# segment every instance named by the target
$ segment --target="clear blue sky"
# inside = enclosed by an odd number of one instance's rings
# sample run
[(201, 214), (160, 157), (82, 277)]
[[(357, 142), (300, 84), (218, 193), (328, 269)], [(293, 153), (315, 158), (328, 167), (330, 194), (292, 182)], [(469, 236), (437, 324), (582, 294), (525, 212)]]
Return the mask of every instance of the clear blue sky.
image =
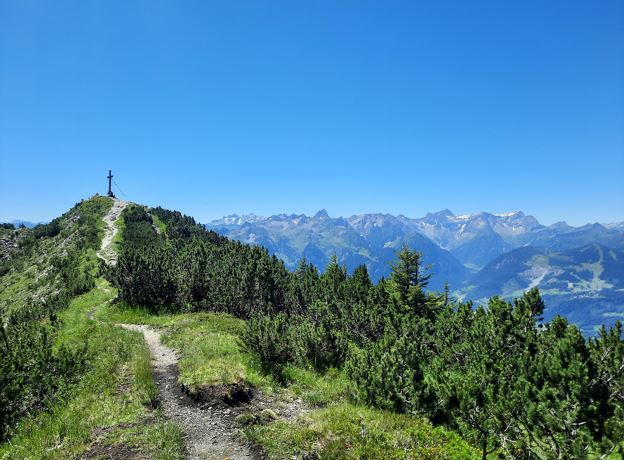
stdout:
[(0, 219), (50, 219), (94, 192), (105, 192), (108, 168), (131, 201), (179, 209), (204, 221), (232, 213), (312, 213), (323, 207), (333, 216), (367, 212), (387, 212), (415, 216), (448, 207), (456, 213), (523, 209), (547, 224), (564, 219), (573, 224), (624, 220), (624, 1), (534, 1), (294, 1), (55, 1), (1, 0), (0, 11)]

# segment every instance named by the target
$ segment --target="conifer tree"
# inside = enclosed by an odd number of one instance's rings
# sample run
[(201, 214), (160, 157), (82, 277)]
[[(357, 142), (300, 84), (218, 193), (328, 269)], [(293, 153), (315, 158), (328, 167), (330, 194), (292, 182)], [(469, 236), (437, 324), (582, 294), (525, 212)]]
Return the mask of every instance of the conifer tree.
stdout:
[(603, 325), (597, 337), (590, 339), (589, 346), (590, 353), (595, 367), (595, 374), (593, 384), (593, 399), (601, 402), (596, 405), (596, 411), (591, 419), (598, 425), (594, 427), (597, 439), (601, 439), (600, 446), (600, 451), (606, 454), (613, 452), (617, 452), (624, 458), (624, 445), (620, 442), (624, 437), (624, 348), (623, 325), (619, 320), (609, 331)]
[(430, 275), (422, 275), (421, 256), (419, 252), (411, 250), (407, 245), (404, 245), (397, 255), (397, 262), (392, 267), (391, 279), (392, 283), (392, 288), (400, 304), (406, 307), (412, 312), (420, 316), (428, 315), (430, 312), (426, 311), (424, 307), (424, 299), (425, 301), (424, 289), (427, 285), (429, 281)]

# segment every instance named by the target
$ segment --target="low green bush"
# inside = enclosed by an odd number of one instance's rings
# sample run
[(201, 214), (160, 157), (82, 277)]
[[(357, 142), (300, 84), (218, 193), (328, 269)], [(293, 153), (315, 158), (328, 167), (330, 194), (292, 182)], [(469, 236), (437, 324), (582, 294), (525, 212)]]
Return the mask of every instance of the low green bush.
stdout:
[(0, 328), (0, 441), (5, 440), (11, 433), (12, 429), (21, 417), (31, 415), (42, 409), (49, 407), (61, 397), (63, 391), (78, 380), (85, 368), (86, 358), (86, 347), (70, 350), (63, 346), (55, 348), (52, 325), (45, 324), (39, 313), (31, 317), (23, 310), (12, 316), (7, 324)]

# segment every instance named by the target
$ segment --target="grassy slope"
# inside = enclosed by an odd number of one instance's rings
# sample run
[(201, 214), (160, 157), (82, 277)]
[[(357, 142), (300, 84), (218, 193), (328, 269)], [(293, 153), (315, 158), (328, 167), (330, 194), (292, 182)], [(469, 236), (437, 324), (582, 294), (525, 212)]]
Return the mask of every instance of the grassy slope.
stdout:
[[(434, 459), (457, 458), (479, 458), (474, 450), (456, 435), (441, 428), (435, 428), (426, 420), (363, 407), (353, 402), (349, 396), (350, 383), (343, 373), (332, 370), (323, 375), (310, 370), (290, 366), (283, 372), (288, 386), (282, 387), (261, 372), (258, 360), (244, 349), (241, 339), (245, 326), (243, 321), (225, 314), (201, 313), (170, 315), (153, 315), (141, 309), (107, 305), (98, 311), (97, 318), (103, 321), (145, 324), (165, 328), (164, 342), (181, 352), (180, 381), (191, 389), (205, 385), (246, 383), (260, 387), (264, 394), (270, 393), (272, 399), (283, 405), (299, 397), (310, 408), (291, 420), (275, 420), (269, 423), (247, 425), (243, 430), (250, 440), (263, 447), (270, 459), (291, 459), (304, 452), (326, 458), (358, 459), (363, 458), (429, 458)], [(262, 419), (261, 414), (249, 414), (245, 421)]]
[[(62, 216), (60, 221), (62, 230), (56, 236), (33, 239), (32, 245), (24, 245), (13, 257), (12, 270), (0, 277), (0, 314), (7, 311), (21, 308), (32, 298), (42, 298), (58, 289), (59, 280), (53, 267), (53, 260), (64, 257), (67, 252), (75, 248), (81, 239), (80, 231), (81, 227), (79, 217), (82, 213), (92, 215), (104, 215), (112, 205), (112, 201), (103, 197), (94, 197), (82, 203)], [(93, 274), (97, 272), (98, 264), (94, 249), (85, 249), (81, 255), (81, 268)], [(26, 236), (34, 234), (32, 229), (20, 229), (22, 245), (27, 240)], [(103, 233), (104, 224), (99, 218), (96, 230), (101, 237)]]
[[(98, 279), (96, 288), (74, 299), (60, 315), (62, 323), (56, 338), (57, 346), (76, 347), (87, 346), (89, 365), (88, 370), (79, 383), (64, 394), (60, 402), (45, 412), (21, 421), (10, 441), (0, 445), (0, 459), (47, 458), (73, 458), (87, 453), (95, 455), (99, 452), (126, 453), (160, 459), (175, 459), (184, 457), (181, 431), (175, 426), (166, 422), (158, 410), (153, 409), (156, 387), (153, 380), (150, 354), (140, 334), (88, 319), (88, 313), (98, 306), (108, 304), (117, 294), (104, 280)], [(57, 237), (40, 239), (30, 252), (20, 256), (19, 268), (0, 278), (0, 306), (19, 308), (36, 292), (43, 294), (55, 288), (57, 280), (42, 274), (50, 270), (52, 256), (62, 257), (63, 250), (70, 248), (77, 233), (77, 221), (68, 216), (63, 221), (63, 229)], [(80, 269), (95, 274), (99, 265), (94, 249), (85, 249), (80, 256)], [(88, 212), (105, 213), (112, 203), (107, 198), (94, 198), (82, 204)], [(103, 223), (98, 221), (98, 232), (102, 235)]]
[(138, 452), (142, 451), (157, 458), (168, 459), (182, 458), (182, 442), (180, 430), (165, 422), (159, 412), (150, 408), (157, 393), (151, 372), (151, 358), (141, 335), (109, 325), (88, 320), (87, 313), (96, 306), (110, 301), (114, 295), (113, 290), (103, 281), (99, 279), (97, 288), (75, 299), (62, 314), (64, 324), (57, 342), (70, 347), (81, 347), (88, 342), (90, 369), (77, 386), (69, 392), (64, 402), (54, 407), (48, 412), (23, 422), (9, 443), (0, 446), (0, 459), (23, 458), (71, 458), (89, 450), (92, 445), (115, 445), (121, 442)]
[(155, 214), (149, 214), (152, 216), (153, 222), (155, 226), (159, 230), (161, 235), (165, 237), (167, 236), (166, 231), (166, 224)]
[(347, 403), (340, 403), (313, 411), (293, 422), (277, 421), (267, 425), (255, 425), (246, 430), (250, 439), (259, 443), (264, 447), (270, 458), (286, 460), (301, 452), (316, 454), (321, 458), (334, 459), (462, 459), (479, 458), (476, 454), (458, 435), (430, 425), (428, 421), (354, 405)]

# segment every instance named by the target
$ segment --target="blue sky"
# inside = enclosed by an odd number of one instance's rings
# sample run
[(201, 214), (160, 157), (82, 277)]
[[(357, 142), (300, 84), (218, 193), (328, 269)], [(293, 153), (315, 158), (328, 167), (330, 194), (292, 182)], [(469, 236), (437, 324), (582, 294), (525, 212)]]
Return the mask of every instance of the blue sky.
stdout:
[(447, 207), (459, 214), (483, 210), (499, 212), (521, 209), (546, 223), (564, 220), (573, 223), (624, 221), (624, 2), (618, 1), (365, 1), (106, 1), (54, 1), (2, 0), (0, 6), (0, 219), (50, 219), (94, 192), (106, 192), (106, 173), (110, 167), (129, 200), (181, 210), (203, 221), (231, 213), (312, 213), (323, 207), (333, 216), (368, 212), (387, 212), (415, 217)]

